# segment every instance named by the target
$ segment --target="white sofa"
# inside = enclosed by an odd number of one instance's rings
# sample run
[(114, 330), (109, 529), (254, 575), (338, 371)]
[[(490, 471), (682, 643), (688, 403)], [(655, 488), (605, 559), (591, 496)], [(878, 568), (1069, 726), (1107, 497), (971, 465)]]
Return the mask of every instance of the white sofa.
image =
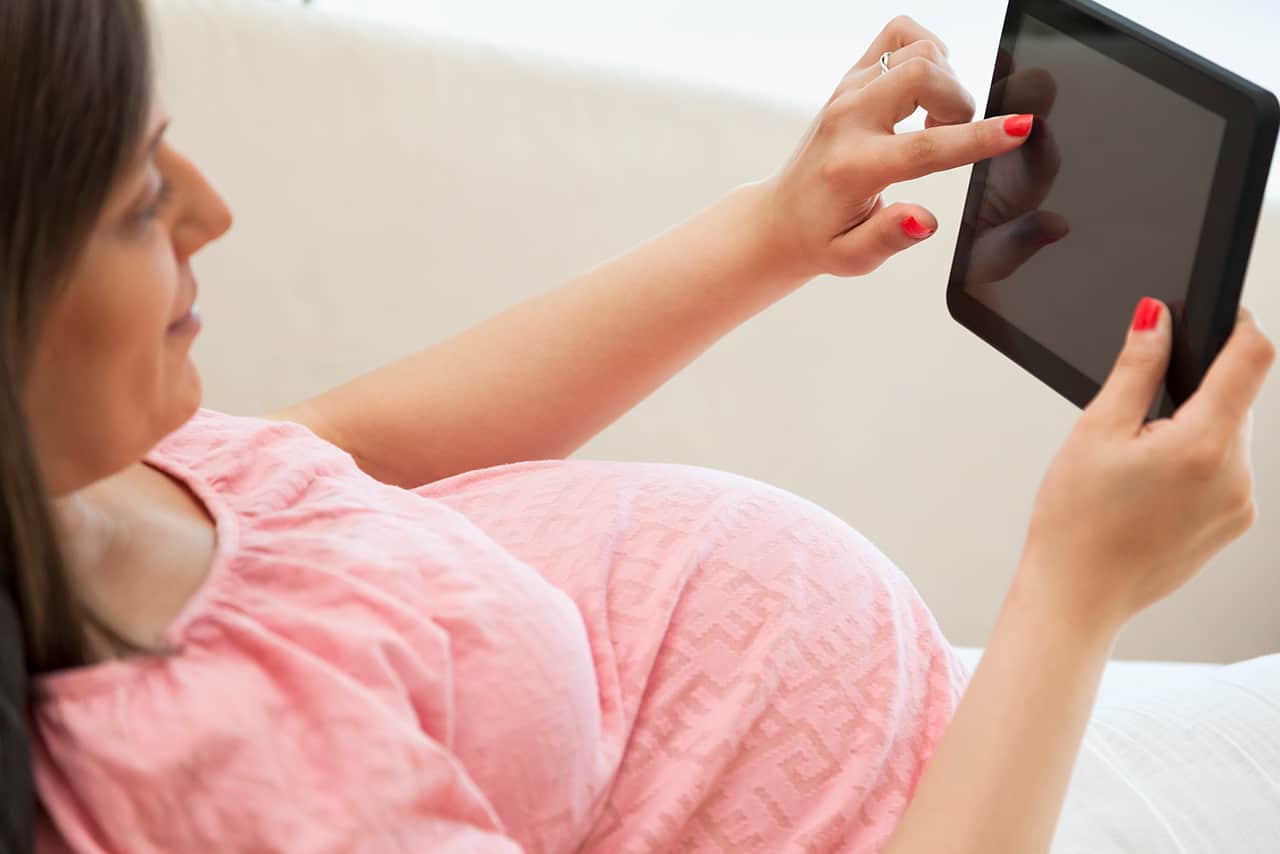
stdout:
[[(293, 402), (446, 336), (632, 246), (708, 204), (736, 184), (766, 175), (791, 151), (810, 117), (764, 102), (349, 21), (265, 0), (154, 0), (163, 93), (174, 118), (171, 137), (204, 168), (238, 214), (235, 229), (196, 261), (207, 327), (196, 348), (210, 407), (253, 414)], [(942, 221), (939, 235), (865, 280), (820, 280), (739, 330), (580, 452), (582, 456), (686, 462), (728, 469), (781, 485), (831, 508), (876, 541), (914, 579), (954, 642), (981, 646), (1010, 579), (1039, 477), (1077, 415), (1074, 409), (950, 320), (942, 298), (968, 173), (958, 171), (894, 189), (891, 195), (927, 203)], [(1280, 764), (1280, 681), (1275, 657), (1241, 665), (1112, 663), (1079, 765), (1056, 853), (1272, 851), (1280, 832), (1280, 806), (1237, 808), (1274, 782), (1266, 769)], [(1248, 658), (1280, 648), (1280, 374), (1264, 392), (1255, 418), (1259, 523), (1185, 590), (1134, 623), (1117, 648), (1121, 657), (1212, 662)], [(1245, 298), (1265, 323), (1280, 327), (1280, 210), (1264, 214)], [(1225, 707), (1233, 729), (1216, 728)]]
[[(170, 136), (202, 165), (238, 214), (234, 231), (196, 261), (208, 326), (195, 351), (206, 381), (207, 405), (238, 413), (255, 413), (298, 399), (435, 341), (598, 263), (682, 219), (738, 184), (771, 173), (793, 149), (810, 116), (736, 96), (351, 21), (296, 5), (258, 0), (156, 0), (163, 90), (175, 119)], [(581, 451), (582, 456), (677, 461), (728, 469), (782, 486), (827, 506), (869, 536), (911, 576), (955, 642), (982, 644), (1012, 573), (1040, 475), (1076, 417), (1075, 409), (951, 320), (943, 296), (968, 173), (960, 170), (891, 190), (929, 205), (942, 222), (938, 236), (863, 280), (820, 279), (740, 329)], [(1120, 657), (1227, 661), (1280, 650), (1280, 371), (1263, 393), (1254, 424), (1259, 523), (1186, 589), (1135, 621), (1116, 648)], [(1280, 213), (1270, 207), (1261, 226), (1244, 300), (1280, 331)]]

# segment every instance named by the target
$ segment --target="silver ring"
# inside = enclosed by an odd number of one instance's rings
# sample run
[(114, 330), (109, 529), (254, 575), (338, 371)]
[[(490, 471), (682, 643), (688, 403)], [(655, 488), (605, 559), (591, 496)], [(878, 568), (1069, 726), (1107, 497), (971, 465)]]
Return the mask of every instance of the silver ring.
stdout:
[(886, 51), (879, 57), (879, 65), (881, 70), (881, 74), (887, 74), (890, 70), (889, 64), (889, 59), (891, 55), (892, 51)]

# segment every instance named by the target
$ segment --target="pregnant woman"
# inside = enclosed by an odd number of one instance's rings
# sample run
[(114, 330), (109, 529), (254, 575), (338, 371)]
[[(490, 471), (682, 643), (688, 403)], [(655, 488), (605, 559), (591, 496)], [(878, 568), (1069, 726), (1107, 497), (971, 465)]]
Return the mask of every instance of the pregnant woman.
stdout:
[[(258, 418), (201, 410), (201, 385), (188, 351), (201, 327), (191, 260), (231, 226), (227, 204), (163, 135), (168, 116), (156, 97), (140, 0), (8, 0), (0, 6), (0, 431), (3, 621), (22, 627), (5, 654), (25, 657), (30, 757), (22, 756), (20, 715), (4, 717), (6, 754), (34, 771), (36, 802), (23, 802), (25, 774), (5, 778), (9, 845), (25, 848), (24, 807), (41, 852), (659, 852), (664, 851), (1047, 852), (1105, 660), (1123, 623), (1182, 584), (1255, 518), (1248, 453), (1251, 408), (1275, 351), (1245, 311), (1198, 393), (1170, 419), (1143, 424), (1170, 352), (1170, 314), (1158, 301), (1141, 303), (1115, 370), (1048, 467), (1015, 579), (981, 664), (971, 679), (906, 577), (856, 531), (815, 505), (760, 482), (696, 467), (562, 460), (739, 323), (820, 274), (860, 275), (932, 234), (937, 220), (921, 206), (881, 203), (881, 191), (898, 182), (1019, 149), (1033, 127), (1030, 115), (973, 122), (973, 101), (954, 78), (942, 42), (907, 18), (893, 21), (845, 77), (787, 163), (649, 244), (446, 343), (315, 398)], [(896, 135), (894, 126), (922, 105), (926, 129)]]

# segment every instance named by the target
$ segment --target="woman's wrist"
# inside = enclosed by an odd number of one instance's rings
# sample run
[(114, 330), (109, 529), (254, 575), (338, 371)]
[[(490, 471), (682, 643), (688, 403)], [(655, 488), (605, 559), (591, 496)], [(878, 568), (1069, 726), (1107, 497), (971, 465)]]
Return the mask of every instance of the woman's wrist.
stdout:
[(802, 246), (796, 242), (784, 219), (785, 215), (778, 202), (775, 177), (736, 186), (723, 201), (735, 210), (734, 216), (741, 222), (744, 253), (748, 256), (750, 267), (759, 272), (762, 284), (784, 294), (797, 289), (824, 271), (804, 256)]
[(1076, 638), (1083, 643), (1112, 645), (1130, 616), (1117, 595), (1103, 591), (1088, 591), (1077, 582), (1083, 568), (1059, 565), (1049, 558), (1033, 555), (1023, 555), (1006, 598), (1005, 608), (1033, 614), (1047, 626)]

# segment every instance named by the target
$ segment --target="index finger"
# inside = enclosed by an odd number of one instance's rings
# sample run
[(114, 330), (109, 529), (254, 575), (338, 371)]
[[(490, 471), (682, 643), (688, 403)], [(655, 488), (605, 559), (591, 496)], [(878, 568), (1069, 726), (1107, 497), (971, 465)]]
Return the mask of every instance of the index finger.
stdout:
[(881, 55), (887, 51), (895, 51), (920, 40), (927, 40), (936, 43), (945, 57), (949, 58), (948, 49), (941, 39), (908, 16), (900, 15), (889, 22), (881, 33), (877, 36), (861, 59), (855, 64), (854, 68), (867, 68), (877, 63)]
[(877, 144), (885, 148), (877, 162), (884, 163), (885, 173), (876, 177), (886, 185), (916, 179), (932, 173), (970, 164), (1016, 149), (1024, 143), (1030, 132), (1032, 115), (998, 117), (961, 124), (935, 126), (924, 130), (882, 137)]
[(1199, 387), (1175, 414), (1173, 421), (1188, 423), (1199, 431), (1211, 432), (1236, 429), (1245, 419), (1262, 386), (1276, 355), (1275, 346), (1261, 330), (1249, 310), (1241, 308), (1234, 328), (1226, 343), (1215, 358)]

